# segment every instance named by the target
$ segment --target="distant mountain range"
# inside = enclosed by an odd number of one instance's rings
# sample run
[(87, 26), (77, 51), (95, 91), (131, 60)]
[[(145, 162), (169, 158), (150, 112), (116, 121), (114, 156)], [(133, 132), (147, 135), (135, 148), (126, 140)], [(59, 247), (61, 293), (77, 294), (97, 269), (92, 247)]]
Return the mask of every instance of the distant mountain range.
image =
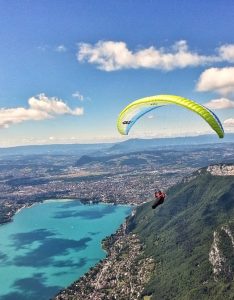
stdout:
[(17, 155), (76, 155), (78, 156), (88, 154), (98, 154), (99, 151), (104, 151), (109, 148), (114, 145), (112, 144), (104, 143), (100, 143), (98, 144), (61, 144), (41, 145), (37, 145), (21, 146), (4, 148), (0, 148), (0, 156)]
[(213, 145), (214, 144), (234, 143), (234, 133), (229, 133), (231, 134), (226, 134), (224, 139), (218, 139), (216, 135), (204, 135), (188, 137), (163, 138), (143, 139), (130, 139), (124, 142), (112, 143), (86, 144), (61, 144), (41, 145), (23, 146), (4, 148), (0, 148), (0, 156), (17, 155), (75, 155), (79, 156), (87, 154), (95, 156), (109, 154), (116, 154), (136, 151), (143, 150), (150, 150), (163, 148), (167, 147), (171, 148), (175, 146), (180, 147), (186, 147), (195, 146), (199, 147), (199, 145), (209, 144)]
[(210, 144), (209, 145), (203, 144), (198, 147), (194, 145), (189, 147), (173, 146), (173, 150), (169, 147), (146, 150), (130, 151), (117, 154), (94, 155), (84, 155), (79, 158), (75, 164), (76, 167), (87, 167), (85, 168), (97, 167), (102, 168), (127, 166), (145, 170), (150, 166), (156, 169), (160, 166), (161, 167), (170, 165), (175, 166), (177, 165), (181, 167), (183, 166), (200, 168), (201, 167), (210, 164), (226, 162), (234, 162), (234, 143), (232, 144), (216, 144), (218, 145)]
[(179, 146), (183, 147), (196, 146), (207, 144), (217, 144), (230, 143), (234, 143), (234, 134), (226, 134), (224, 138), (220, 139), (215, 135), (203, 135), (187, 137), (164, 138), (144, 139), (130, 139), (126, 141), (114, 144), (110, 149), (110, 152), (120, 153), (123, 152), (128, 152), (142, 150), (150, 150), (152, 149)]
[(220, 165), (199, 170), (168, 191), (168, 197), (164, 204), (155, 211), (151, 209), (152, 203), (148, 203), (138, 208), (135, 215), (128, 222), (129, 231), (139, 235), (144, 245), (146, 257), (153, 257), (156, 263), (156, 267), (151, 279), (145, 287), (144, 296), (152, 300), (164, 299), (185, 300), (205, 299), (213, 300), (234, 299), (234, 179), (234, 165)]

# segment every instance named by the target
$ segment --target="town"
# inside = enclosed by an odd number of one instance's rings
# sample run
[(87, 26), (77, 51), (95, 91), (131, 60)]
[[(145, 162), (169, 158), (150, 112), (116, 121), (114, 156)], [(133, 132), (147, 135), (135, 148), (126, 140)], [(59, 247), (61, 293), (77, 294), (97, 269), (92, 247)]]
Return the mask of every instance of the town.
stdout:
[(36, 202), (40, 202), (47, 199), (75, 199), (83, 201), (84, 203), (97, 202), (101, 202), (117, 204), (122, 204), (139, 205), (147, 201), (153, 200), (155, 190), (161, 189), (167, 192), (168, 188), (180, 181), (186, 176), (199, 168), (210, 164), (221, 163), (223, 160), (232, 162), (234, 155), (234, 149), (233, 144), (225, 144), (225, 147), (213, 147), (206, 145), (202, 147), (191, 147), (183, 149), (174, 147), (163, 150), (158, 150), (135, 152), (116, 155), (108, 155), (96, 157), (68, 155), (51, 155), (9, 156), (1, 157), (0, 162), (0, 223), (8, 222), (19, 209), (29, 206)]

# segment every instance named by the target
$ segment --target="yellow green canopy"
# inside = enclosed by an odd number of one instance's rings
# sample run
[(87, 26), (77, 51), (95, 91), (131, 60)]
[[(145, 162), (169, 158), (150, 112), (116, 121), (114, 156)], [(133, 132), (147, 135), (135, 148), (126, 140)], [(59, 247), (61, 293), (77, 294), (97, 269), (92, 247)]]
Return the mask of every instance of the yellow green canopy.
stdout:
[(119, 132), (124, 135), (128, 134), (131, 128), (139, 118), (140, 118), (145, 114), (159, 107), (172, 104), (178, 105), (186, 108), (196, 113), (202, 117), (218, 135), (220, 138), (224, 138), (224, 131), (221, 123), (217, 116), (211, 111), (207, 108), (196, 102), (180, 96), (172, 95), (157, 95), (155, 96), (147, 97), (139, 99), (131, 103), (123, 109), (119, 115), (117, 122), (117, 127)]

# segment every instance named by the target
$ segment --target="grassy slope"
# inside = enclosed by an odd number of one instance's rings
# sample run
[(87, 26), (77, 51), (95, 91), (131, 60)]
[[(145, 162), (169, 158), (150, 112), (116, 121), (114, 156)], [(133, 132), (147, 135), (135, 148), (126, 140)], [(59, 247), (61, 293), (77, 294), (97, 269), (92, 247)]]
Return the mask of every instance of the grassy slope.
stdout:
[[(204, 173), (186, 183), (182, 183), (170, 189), (167, 200), (156, 212), (151, 209), (151, 202), (139, 208), (135, 216), (130, 222), (130, 226), (132, 230), (139, 234), (146, 247), (145, 252), (146, 256), (153, 256), (157, 263), (156, 269), (151, 280), (145, 288), (145, 294), (152, 294), (152, 299), (176, 299), (180, 300), (197, 299), (234, 299), (234, 282), (225, 278), (216, 282), (213, 279), (212, 267), (208, 258), (209, 253), (213, 239), (213, 232), (229, 222), (234, 232), (234, 191), (234, 176), (224, 177), (214, 176)], [(226, 236), (223, 240), (223, 253), (228, 252), (233, 274), (234, 272), (234, 255), (232, 246), (230, 246), (230, 239)]]

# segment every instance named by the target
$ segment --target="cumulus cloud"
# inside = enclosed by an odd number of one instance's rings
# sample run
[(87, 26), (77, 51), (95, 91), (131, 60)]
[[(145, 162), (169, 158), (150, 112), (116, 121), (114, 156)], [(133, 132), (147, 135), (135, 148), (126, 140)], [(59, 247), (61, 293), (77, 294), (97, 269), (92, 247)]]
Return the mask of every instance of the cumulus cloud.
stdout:
[(72, 95), (73, 98), (77, 98), (78, 100), (83, 101), (84, 100), (84, 96), (78, 91), (75, 91)]
[(27, 108), (20, 107), (14, 108), (0, 108), (0, 127), (5, 128), (9, 127), (9, 125), (31, 120), (41, 120), (53, 118), (57, 115), (62, 115), (67, 114), (74, 115), (78, 116), (83, 114), (84, 112), (82, 107), (78, 107), (72, 110), (65, 102), (60, 99), (54, 97), (48, 98), (45, 94), (41, 94), (35, 97), (31, 97), (28, 101), (29, 107)]
[(234, 127), (234, 118), (230, 118), (224, 121), (224, 125), (227, 127)]
[[(78, 62), (86, 62), (97, 65), (98, 69), (106, 71), (112, 71), (129, 68), (146, 68), (166, 70), (169, 71), (178, 68), (182, 68), (203, 65), (209, 63), (217, 62), (223, 59), (218, 55), (209, 56), (205, 55), (201, 55), (196, 52), (190, 50), (186, 41), (182, 40), (177, 42), (168, 49), (162, 48), (151, 47), (134, 51), (129, 50), (125, 42), (104, 41), (100, 41), (93, 45), (86, 43), (80, 43), (77, 55)], [(222, 53), (225, 53), (224, 49)]]
[(234, 101), (232, 101), (226, 98), (220, 98), (218, 99), (214, 99), (205, 104), (205, 106), (209, 108), (210, 109), (223, 109), (234, 108)]
[(210, 68), (204, 71), (200, 76), (197, 85), (197, 90), (200, 91), (215, 91), (220, 94), (223, 95), (233, 94), (234, 92), (234, 67), (225, 67), (223, 68)]
[(230, 62), (234, 62), (234, 44), (227, 44), (229, 45), (224, 45), (219, 48), (219, 52), (220, 56), (222, 59)]

